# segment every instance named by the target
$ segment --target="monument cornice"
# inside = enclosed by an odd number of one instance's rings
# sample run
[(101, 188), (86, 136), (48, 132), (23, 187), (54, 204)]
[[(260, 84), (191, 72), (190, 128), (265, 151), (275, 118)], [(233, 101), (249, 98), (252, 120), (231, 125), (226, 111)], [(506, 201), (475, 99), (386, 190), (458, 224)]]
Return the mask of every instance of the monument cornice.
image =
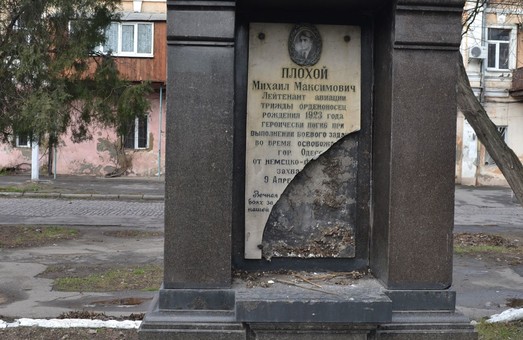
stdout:
[(369, 10), (373, 11), (393, 3), (391, 0), (386, 1), (382, 0), (364, 0), (366, 1), (358, 0), (238, 0), (237, 2), (242, 4), (242, 7), (246, 7), (256, 9), (273, 9), (277, 10), (294, 9), (298, 8), (301, 10), (312, 10), (317, 11), (318, 9), (325, 10), (334, 9), (338, 10), (343, 9), (348, 9)]
[(181, 1), (173, 0), (168, 0), (167, 3), (168, 8), (179, 9), (191, 9), (189, 8), (196, 9), (214, 9), (214, 10), (222, 8), (226, 9), (227, 8), (234, 8), (236, 5), (236, 1), (215, 1), (185, 0)]
[(454, 25), (450, 29), (441, 24), (450, 16), (454, 17), (455, 22), (461, 19), (464, 1), (460, 0), (432, 1), (408, 0), (398, 0), (395, 11), (394, 36), (394, 48), (396, 49), (458, 51), (461, 40), (461, 30), (459, 26)]
[(169, 45), (206, 46), (234, 46), (235, 14), (235, 1), (167, 1), (168, 13), (168, 20), (167, 41)]
[(465, 0), (397, 0), (397, 5), (417, 6), (424, 7), (428, 6), (439, 7), (459, 7), (463, 8), (463, 6), (465, 2)]

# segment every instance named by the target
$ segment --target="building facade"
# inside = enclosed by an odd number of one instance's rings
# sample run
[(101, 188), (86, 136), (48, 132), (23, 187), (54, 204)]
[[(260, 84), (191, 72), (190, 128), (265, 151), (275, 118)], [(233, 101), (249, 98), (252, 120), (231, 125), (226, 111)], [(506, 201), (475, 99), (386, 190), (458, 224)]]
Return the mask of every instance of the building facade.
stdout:
[[(134, 133), (126, 139), (123, 156), (118, 148), (119, 138), (113, 130), (92, 127), (93, 140), (74, 144), (69, 135), (63, 135), (52, 162), (57, 174), (91, 175), (100, 176), (110, 174), (121, 175), (154, 176), (164, 172), (165, 134), (166, 34), (166, 0), (122, 0), (121, 21), (111, 24), (107, 31), (108, 42), (99, 48), (100, 52), (110, 52), (116, 57), (119, 69), (126, 79), (137, 82), (150, 81), (155, 91), (149, 97), (151, 107), (147, 120), (136, 121)], [(477, 0), (468, 0), (465, 5), (464, 18), (465, 27), (461, 49), (468, 75), (474, 91), (507, 143), (522, 160), (523, 158), (523, 113), (523, 6), (510, 5), (504, 0), (478, 1), (483, 5), (476, 9)], [(456, 183), (466, 185), (507, 185), (506, 181), (462, 114), (458, 112), (456, 155)], [(13, 144), (0, 144), (0, 168), (31, 167), (31, 143), (27, 136), (16, 136)], [(46, 148), (41, 146), (39, 166), (46, 167), (49, 159)], [(125, 161), (125, 173), (117, 173), (122, 166)]]
[[(508, 145), (520, 159), (523, 159), (523, 35), (522, 27), (523, 19), (523, 5), (515, 5), (509, 1), (487, 1), (480, 7), (476, 9), (477, 1), (467, 1), (464, 13), (464, 33), (462, 41), (461, 50), (471, 85), (477, 96)], [(468, 185), (507, 185), (506, 181), (493, 160), (478, 139), (470, 125), (460, 112), (458, 113), (457, 138), (456, 177), (457, 183)]]
[[(166, 46), (166, 0), (123, 0), (120, 21), (111, 23), (106, 32), (107, 42), (98, 48), (99, 53), (111, 52), (115, 56), (119, 71), (125, 79), (134, 82), (149, 81), (154, 91), (149, 96), (150, 110), (146, 119), (136, 120), (134, 130), (126, 138), (122, 149), (120, 138), (113, 130), (92, 126), (90, 131), (93, 137), (91, 140), (80, 143), (73, 143), (69, 134), (61, 135), (59, 145), (53, 152), (52, 167), (57, 174), (91, 175), (95, 176), (114, 175), (156, 176), (162, 173), (164, 168), (165, 122)], [(0, 168), (27, 168), (31, 166), (31, 142), (27, 136), (15, 136), (12, 144), (0, 144)], [(40, 148), (39, 167), (47, 168), (49, 160), (47, 147), (43, 144)]]

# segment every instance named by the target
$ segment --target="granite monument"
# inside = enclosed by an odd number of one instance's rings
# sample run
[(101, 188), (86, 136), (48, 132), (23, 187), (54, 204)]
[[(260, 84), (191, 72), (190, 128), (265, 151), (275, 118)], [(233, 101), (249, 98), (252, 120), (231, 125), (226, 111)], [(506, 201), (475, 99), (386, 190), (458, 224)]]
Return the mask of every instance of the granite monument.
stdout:
[(165, 269), (163, 285), (140, 328), (140, 339), (265, 340), (354, 339), (477, 339), (473, 329), (465, 318), (455, 311), (455, 293), (451, 290), (456, 96), (455, 86), (463, 0), (366, 0), (309, 0), (168, 1), (168, 105), (165, 222)]

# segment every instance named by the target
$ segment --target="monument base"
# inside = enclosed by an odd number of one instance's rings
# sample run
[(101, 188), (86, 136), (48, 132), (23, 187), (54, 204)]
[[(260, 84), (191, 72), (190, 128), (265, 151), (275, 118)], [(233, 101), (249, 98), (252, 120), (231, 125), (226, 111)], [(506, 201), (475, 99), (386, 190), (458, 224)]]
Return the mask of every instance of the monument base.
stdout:
[[(139, 339), (144, 340), (160, 340), (164, 339), (177, 340), (247, 340), (245, 326), (240, 322), (236, 322), (235, 314), (233, 310), (206, 310), (200, 309), (196, 310), (164, 309), (160, 307), (159, 296), (162, 294), (157, 294), (152, 302), (151, 309), (146, 315), (139, 329)], [(208, 292), (212, 295), (212, 290)], [(183, 295), (187, 295), (185, 291)]]
[(437, 311), (425, 312), (418, 312), (394, 312), (392, 323), (380, 325), (374, 338), (368, 339), (419, 340), (445, 340), (449, 339), (458, 340), (477, 340), (478, 336), (469, 320), (461, 314), (454, 312), (441, 312)]
[(263, 280), (268, 284), (247, 287), (245, 282), (236, 282), (230, 290), (212, 290), (162, 289), (153, 302), (152, 309), (147, 313), (139, 331), (140, 339), (221, 340), (311, 340), (320, 338), (324, 340), (375, 340), (379, 339), (430, 340), (448, 339), (469, 340), (477, 339), (474, 328), (464, 316), (454, 311), (455, 295), (454, 291), (438, 290), (386, 290), (376, 279), (362, 279), (346, 285), (319, 284), (315, 285), (294, 284), (288, 279)]

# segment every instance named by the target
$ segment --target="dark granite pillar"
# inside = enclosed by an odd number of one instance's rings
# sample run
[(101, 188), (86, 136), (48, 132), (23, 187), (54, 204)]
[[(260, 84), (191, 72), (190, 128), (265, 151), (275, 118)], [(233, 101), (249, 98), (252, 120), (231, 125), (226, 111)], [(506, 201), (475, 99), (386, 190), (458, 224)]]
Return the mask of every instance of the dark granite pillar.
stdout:
[(455, 134), (456, 113), (455, 88), (457, 72), (458, 49), (460, 41), (460, 24), (463, 0), (431, 1), (399, 0), (391, 15), (384, 17), (377, 33), (376, 74), (373, 157), (374, 161), (373, 178), (373, 224), (370, 262), (373, 273), (390, 289), (447, 289), (451, 284), (454, 180)]
[(196, 1), (168, 1), (168, 96), (166, 164), (165, 239), (165, 266), (164, 289), (179, 288), (193, 289), (204, 288), (229, 288), (231, 280), (231, 252), (232, 180), (233, 114), (234, 82), (234, 2)]
[(245, 340), (245, 328), (234, 319), (235, 294), (231, 289), (231, 246), (233, 159), (233, 141), (235, 1), (167, 1), (168, 15), (167, 41), (168, 45), (168, 71), (165, 220), (164, 283), (140, 329), (140, 339), (211, 340)]

